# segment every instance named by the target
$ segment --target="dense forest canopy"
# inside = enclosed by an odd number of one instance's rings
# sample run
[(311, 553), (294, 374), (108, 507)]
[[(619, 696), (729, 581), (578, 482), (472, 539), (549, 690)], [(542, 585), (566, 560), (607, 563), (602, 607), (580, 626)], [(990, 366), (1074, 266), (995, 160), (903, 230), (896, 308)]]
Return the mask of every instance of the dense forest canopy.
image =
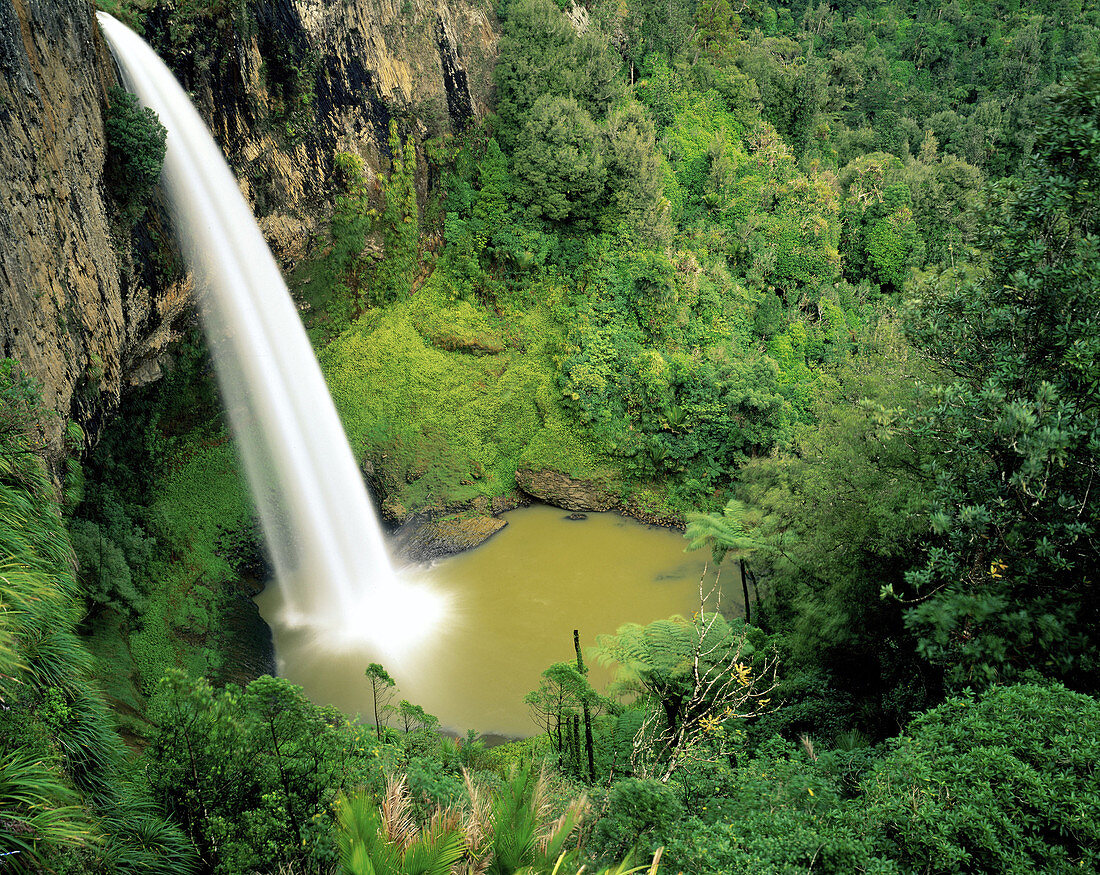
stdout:
[[(242, 676), (234, 667), (235, 586), (266, 571), (198, 333), (180, 342), (171, 374), (132, 394), (93, 450), (71, 426), (67, 470), (46, 470), (37, 388), (15, 361), (0, 371), (0, 847), (17, 872), (552, 872), (638, 864), (685, 872), (1075, 872), (1100, 870), (1100, 639), (1098, 631), (1100, 396), (1100, 10), (1087, 0), (826, 3), (501, 0), (493, 113), (450, 133), (392, 118), (384, 179), (372, 186), (359, 156), (335, 153), (326, 238), (288, 274), (355, 452), (377, 470), (387, 516), (465, 511), (515, 491), (518, 470), (550, 470), (599, 486), (633, 514), (685, 524), (690, 541), (741, 560), (747, 616), (700, 613), (605, 631), (591, 655), (616, 671), (611, 690), (594, 690), (580, 648), (550, 667), (527, 699), (540, 735), (499, 748), (439, 734), (437, 719), (398, 694), (384, 665), (365, 666), (374, 709), (364, 726), (277, 678)], [(101, 0), (175, 63), (215, 72), (234, 33), (266, 45), (275, 103), (256, 119), (306, 149), (317, 69), (304, 49), (265, 36), (268, 1)], [(165, 141), (157, 120), (117, 90), (109, 95), (107, 187), (123, 247), (157, 233), (154, 187)], [(180, 269), (163, 250), (151, 270), (166, 279)]]

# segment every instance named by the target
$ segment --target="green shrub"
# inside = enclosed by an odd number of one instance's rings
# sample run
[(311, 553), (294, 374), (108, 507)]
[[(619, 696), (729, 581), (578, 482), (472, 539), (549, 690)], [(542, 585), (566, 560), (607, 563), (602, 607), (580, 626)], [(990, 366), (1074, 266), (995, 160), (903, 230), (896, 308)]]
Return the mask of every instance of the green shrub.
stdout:
[(107, 151), (105, 174), (107, 185), (122, 215), (132, 222), (141, 218), (150, 204), (158, 183), (166, 149), (166, 132), (153, 109), (139, 106), (137, 96), (113, 85), (108, 91), (108, 105), (105, 120)]
[(1059, 686), (1020, 685), (993, 689), (983, 695), (953, 698), (916, 719), (862, 784), (862, 796), (847, 814), (850, 823), (869, 832), (879, 852), (914, 870), (930, 873), (1065, 873), (1100, 870), (1100, 732), (1100, 701)]

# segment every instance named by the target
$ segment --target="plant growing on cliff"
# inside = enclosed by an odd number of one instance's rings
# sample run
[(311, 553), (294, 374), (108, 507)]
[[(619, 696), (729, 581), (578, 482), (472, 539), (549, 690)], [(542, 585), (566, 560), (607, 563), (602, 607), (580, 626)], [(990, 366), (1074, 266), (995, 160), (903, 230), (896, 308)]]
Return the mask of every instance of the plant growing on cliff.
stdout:
[(384, 204), (377, 220), (384, 247), (384, 258), (376, 263), (371, 285), (372, 303), (387, 303), (409, 294), (418, 268), (419, 216), (415, 179), (417, 164), (415, 145), (411, 136), (403, 145), (395, 125), (391, 122), (389, 136), (389, 144), (392, 157), (391, 172), (382, 187)]
[(132, 223), (141, 218), (150, 204), (160, 176), (166, 149), (166, 131), (153, 109), (139, 106), (136, 96), (113, 85), (108, 91), (108, 105), (105, 120), (107, 151), (105, 178), (109, 190), (123, 216)]

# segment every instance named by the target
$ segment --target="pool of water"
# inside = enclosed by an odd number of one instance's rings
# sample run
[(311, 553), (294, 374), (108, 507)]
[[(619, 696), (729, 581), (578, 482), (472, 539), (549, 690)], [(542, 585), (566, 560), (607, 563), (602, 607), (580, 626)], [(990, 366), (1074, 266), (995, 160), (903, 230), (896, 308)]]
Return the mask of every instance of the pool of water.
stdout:
[[(588, 514), (585, 520), (570, 520), (564, 510), (538, 505), (506, 514), (508, 526), (477, 549), (402, 573), (427, 582), (446, 596), (451, 609), (439, 632), (399, 663), (382, 659), (368, 645), (331, 647), (315, 633), (282, 625), (277, 583), (256, 600), (272, 629), (280, 674), (302, 686), (314, 702), (335, 705), (372, 723), (370, 692), (363, 673), (369, 662), (381, 661), (398, 683), (393, 704), (405, 698), (439, 717), (446, 728), (512, 736), (532, 735), (538, 731), (522, 698), (538, 686), (541, 672), (554, 662), (574, 660), (572, 630), (580, 629), (582, 648), (593, 645), (597, 634), (610, 633), (626, 621), (643, 623), (675, 614), (689, 615), (699, 609), (701, 584), (708, 592), (714, 585), (715, 569), (704, 570), (711, 556), (706, 549), (685, 554), (686, 541), (679, 532), (645, 525), (614, 514)], [(742, 608), (736, 568), (728, 562), (722, 571), (722, 610), (738, 613)], [(592, 664), (592, 683), (601, 690), (610, 678), (611, 671)]]

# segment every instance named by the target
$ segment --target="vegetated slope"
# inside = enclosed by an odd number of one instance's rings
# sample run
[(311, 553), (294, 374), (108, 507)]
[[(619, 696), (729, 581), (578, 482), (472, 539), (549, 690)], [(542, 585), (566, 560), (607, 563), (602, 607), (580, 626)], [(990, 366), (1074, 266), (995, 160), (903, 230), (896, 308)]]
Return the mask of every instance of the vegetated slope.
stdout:
[[(759, 49), (777, 36), (765, 17), (719, 27), (700, 6), (699, 21), (674, 44), (656, 32), (636, 36), (653, 44), (643, 60), (626, 51), (624, 22), (598, 7), (578, 26), (551, 3), (519, 2), (503, 7), (497, 78), (498, 112), (490, 124), (428, 150), (449, 169), (432, 201), (413, 204), (408, 198), (409, 148), (381, 189), (383, 208), (370, 216), (367, 196), (353, 174), (345, 179), (322, 269), (297, 274), (310, 301), (351, 317), (372, 308), (355, 332), (387, 332), (393, 300), (412, 295), (428, 323), (449, 319), (439, 302), (461, 302), (473, 315), (515, 335), (508, 353), (455, 338), (449, 358), (457, 374), (472, 355), (535, 355), (539, 370), (552, 366), (537, 405), (574, 434), (568, 446), (587, 445), (616, 471), (615, 490), (643, 495), (666, 511), (718, 506), (743, 461), (787, 444), (799, 425), (814, 421), (813, 402), (831, 383), (830, 370), (866, 345), (878, 321), (892, 311), (911, 273), (961, 252), (973, 232), (966, 211), (983, 178), (980, 169), (940, 150), (932, 133), (894, 148), (869, 142), (844, 154), (779, 128), (779, 97), (749, 78), (748, 56), (756, 58), (756, 79), (784, 71), (790, 59)], [(392, 392), (391, 372), (372, 354), (362, 364), (353, 419), (360, 434), (414, 433), (421, 427), (412, 408), (389, 407), (386, 417), (367, 399)], [(469, 471), (456, 470), (434, 487), (431, 506), (469, 494)], [(336, 343), (324, 360), (341, 377), (360, 367), (350, 352), (361, 344)], [(411, 226), (441, 233), (442, 243), (430, 253), (408, 248)], [(397, 503), (412, 511), (424, 500), (396, 479)], [(794, 28), (784, 46), (812, 54), (811, 36)], [(399, 343), (396, 363), (411, 374), (423, 363)], [(535, 452), (540, 464), (574, 473), (572, 460)], [(798, 102), (786, 112), (825, 119), (836, 114)], [(433, 424), (430, 442), (463, 447), (466, 439), (453, 429), (448, 441)], [(526, 463), (522, 446), (500, 455), (501, 469)], [(512, 487), (507, 474), (477, 486), (478, 493)], [(361, 250), (368, 238), (382, 243), (383, 260)], [(476, 431), (491, 433), (492, 423), (475, 415)], [(433, 279), (416, 291), (426, 271)], [(546, 313), (535, 326), (531, 312)]]

